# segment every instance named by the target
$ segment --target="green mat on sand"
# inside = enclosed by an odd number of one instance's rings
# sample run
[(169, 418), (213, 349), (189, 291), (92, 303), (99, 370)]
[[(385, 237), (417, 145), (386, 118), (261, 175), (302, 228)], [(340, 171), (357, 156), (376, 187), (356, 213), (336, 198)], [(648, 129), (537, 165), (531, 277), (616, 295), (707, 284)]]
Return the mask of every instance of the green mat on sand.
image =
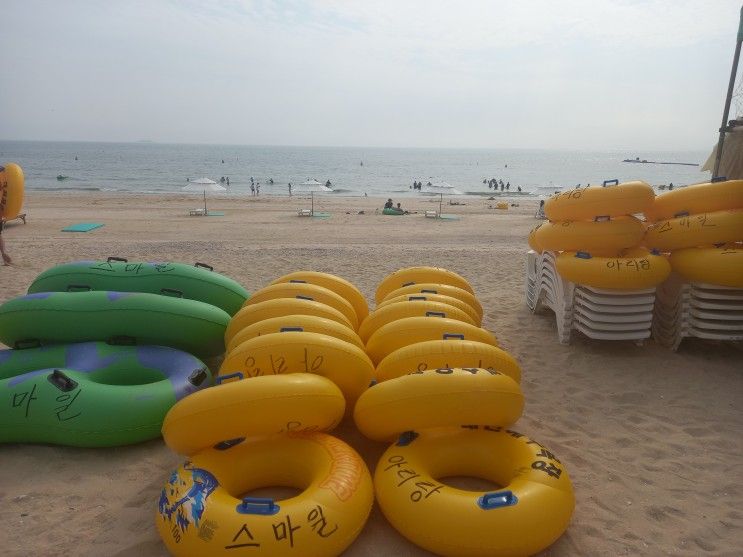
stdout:
[(317, 211), (313, 213), (312, 217), (315, 218), (323, 219), (327, 219), (331, 217), (331, 214), (326, 212), (317, 212)]
[(226, 212), (222, 211), (208, 211), (207, 214), (207, 216), (224, 216)]
[(103, 223), (78, 223), (66, 227), (62, 229), (62, 231), (71, 232), (87, 232), (94, 229), (105, 226)]
[(458, 220), (461, 218), (460, 217), (456, 215), (446, 214), (441, 214), (436, 218), (446, 220)]

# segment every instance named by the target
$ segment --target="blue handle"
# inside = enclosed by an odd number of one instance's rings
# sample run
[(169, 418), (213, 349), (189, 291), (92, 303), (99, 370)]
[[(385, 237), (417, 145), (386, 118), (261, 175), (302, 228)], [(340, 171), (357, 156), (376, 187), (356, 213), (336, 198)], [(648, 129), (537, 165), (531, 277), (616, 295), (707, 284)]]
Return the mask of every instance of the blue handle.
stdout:
[(446, 340), (451, 338), (455, 338), (461, 340), (465, 340), (465, 338), (464, 334), (444, 333), (443, 335), (443, 339)]
[(713, 177), (711, 181), (713, 183), (727, 181), (727, 177), (723, 176), (719, 176), (717, 177)]
[(241, 514), (274, 515), (278, 513), (280, 509), (280, 507), (274, 503), (274, 500), (269, 498), (246, 497), (243, 498), (241, 503), (236, 506), (236, 511)]
[(577, 251), (575, 257), (583, 259), (590, 259), (593, 257), (589, 254), (591, 253), (579, 251)]
[(310, 297), (311, 296), (298, 295), (294, 298), (300, 299), (312, 301), (314, 301), (314, 298)]
[(489, 510), (516, 505), (518, 502), (518, 498), (509, 490), (505, 491), (487, 493), (478, 498), (477, 502), (480, 507), (485, 510)]
[(427, 317), (440, 317), (445, 318), (446, 314), (443, 312), (441, 312), (427, 311), (425, 315)]
[(605, 187), (609, 185), (617, 185), (619, 184), (619, 180), (617, 179), (613, 179), (611, 180), (607, 180), (603, 181), (603, 183), (602, 187)]
[(419, 435), (419, 434), (414, 431), (404, 431), (400, 436), (396, 444), (398, 446), (406, 446), (412, 443)]
[(281, 327), (279, 332), (302, 332), (305, 330), (301, 327)]
[(224, 381), (237, 377), (241, 380), (245, 378), (242, 372), (233, 372), (235, 373), (225, 375), (223, 376), (218, 376), (216, 379), (215, 384), (218, 385), (222, 384)]

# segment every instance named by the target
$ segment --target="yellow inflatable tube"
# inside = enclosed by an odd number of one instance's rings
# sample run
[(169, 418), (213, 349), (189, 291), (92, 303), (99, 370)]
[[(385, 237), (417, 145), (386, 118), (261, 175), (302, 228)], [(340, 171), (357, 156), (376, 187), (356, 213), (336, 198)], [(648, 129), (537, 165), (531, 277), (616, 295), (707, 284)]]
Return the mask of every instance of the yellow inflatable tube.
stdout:
[(667, 220), (682, 214), (694, 214), (714, 212), (724, 210), (743, 209), (743, 180), (730, 180), (721, 182), (697, 184), (664, 193), (656, 197), (648, 214), (652, 220)]
[(254, 305), (261, 302), (273, 299), (290, 298), (295, 298), (313, 300), (327, 305), (341, 312), (349, 321), (354, 329), (358, 328), (358, 319), (355, 311), (350, 303), (342, 297), (331, 290), (323, 287), (306, 283), (278, 283), (263, 288), (254, 293), (243, 303), (243, 307)]
[(24, 197), (24, 175), (20, 166), (14, 163), (7, 163), (4, 167), (0, 166), (0, 218), (11, 220), (16, 218), (21, 213)]
[(455, 297), (437, 294), (420, 293), (418, 294), (412, 294), (396, 296), (391, 298), (387, 298), (378, 304), (377, 309), (391, 304), (412, 301), (433, 301), (447, 304), (457, 308), (468, 314), (475, 324), (481, 326), (481, 318), (474, 309), (468, 304)]
[(246, 341), (234, 348), (225, 358), (219, 370), (219, 377), (239, 373), (246, 378), (264, 375), (295, 373), (312, 373), (326, 377), (335, 383), (343, 392), (349, 412), (362, 392), (369, 386), (374, 374), (374, 367), (368, 356), (357, 346), (329, 336), (317, 333), (290, 331), (257, 337)]
[(673, 251), (670, 256), (670, 263), (673, 270), (683, 276), (688, 281), (726, 286), (738, 288), (743, 288), (743, 245), (737, 244), (732, 244), (726, 247), (716, 247), (690, 248)]
[(324, 287), (329, 289), (340, 295), (348, 301), (353, 307), (357, 315), (358, 320), (362, 321), (369, 312), (367, 303), (365, 298), (358, 288), (348, 281), (338, 276), (326, 273), (310, 271), (296, 271), (280, 277), (272, 282), (272, 284), (291, 282), (304, 282)]
[[(542, 445), (517, 432), (496, 427), (471, 427), (476, 429), (427, 430), (404, 436), (384, 453), (377, 465), (374, 477), (375, 492), (381, 509), (388, 521), (405, 537), (427, 550), (443, 556), (490, 557), (537, 554), (558, 539), (567, 527), (574, 509), (575, 501), (571, 482), (563, 465), (554, 454)], [(488, 492), (466, 491), (443, 484), (438, 477), (471, 476), (486, 479), (504, 487)]]
[(229, 345), (233, 337), (241, 330), (263, 320), (279, 317), (294, 315), (305, 315), (321, 317), (335, 321), (354, 331), (353, 327), (348, 319), (339, 311), (325, 304), (316, 301), (292, 298), (277, 298), (241, 308), (232, 318), (225, 331), (225, 346)]
[(481, 322), (483, 315), (483, 309), (480, 303), (472, 293), (460, 288), (446, 284), (428, 283), (418, 283), (399, 288), (388, 293), (384, 298), (382, 302), (401, 295), (430, 294), (438, 294), (456, 298), (466, 303), (475, 310)]
[(545, 250), (538, 244), (536, 236), (538, 229), (545, 223), (540, 223), (531, 229), (528, 235), (528, 239), (527, 239), (529, 247), (536, 252), (540, 254)]
[(615, 217), (642, 213), (651, 208), (655, 197), (654, 191), (650, 185), (641, 181), (634, 181), (606, 187), (593, 186), (556, 193), (547, 200), (544, 207), (545, 214), (550, 221), (592, 220), (596, 217), (603, 216)]
[(175, 452), (189, 456), (207, 448), (223, 443), (229, 445), (246, 438), (281, 433), (332, 430), (344, 416), (345, 400), (339, 388), (330, 380), (317, 375), (302, 373), (296, 374), (260, 376), (243, 381), (226, 382), (184, 398), (173, 406), (165, 417), (162, 428), (164, 442)]
[(495, 336), (483, 328), (453, 319), (434, 317), (410, 317), (393, 321), (379, 328), (369, 339), (366, 346), (366, 352), (376, 365), (391, 353), (400, 348), (420, 342), (434, 340), (473, 340), (497, 346), (498, 342)]
[(632, 216), (621, 216), (602, 221), (567, 221), (543, 223), (536, 232), (536, 242), (542, 250), (557, 251), (579, 251), (614, 250), (632, 247), (639, 244), (645, 233), (645, 227), (641, 221)]
[(228, 353), (238, 345), (245, 341), (258, 336), (294, 330), (319, 333), (334, 337), (358, 346), (362, 349), (366, 349), (357, 333), (347, 326), (326, 318), (308, 315), (288, 315), (263, 320), (243, 328), (234, 335), (228, 344), (226, 349)]
[(496, 371), (475, 368), (440, 369), (417, 372), (374, 385), (362, 395), (355, 406), (354, 419), (359, 430), (368, 438), (378, 441), (389, 441), (405, 431), (451, 426), (453, 421), (457, 424), (489, 424), (501, 426), (508, 426), (516, 422), (522, 414), (524, 401), (519, 384), (509, 377)]
[(465, 312), (455, 307), (443, 303), (424, 300), (397, 303), (378, 308), (371, 312), (362, 323), (358, 331), (362, 341), (366, 343), (374, 332), (384, 325), (393, 321), (407, 317), (425, 316), (455, 319), (475, 326), (474, 320)]
[(383, 279), (378, 286), (376, 292), (376, 302), (379, 303), (392, 291), (411, 284), (422, 283), (439, 283), (455, 286), (474, 294), (474, 290), (466, 279), (455, 272), (442, 268), (421, 266), (423, 267), (413, 267), (401, 269), (392, 273)]
[[(291, 557), (306, 555), (329, 557), (341, 554), (355, 539), (364, 527), (373, 503), (373, 489), (369, 471), (360, 456), (344, 442), (322, 433), (309, 433), (274, 436), (242, 443), (224, 450), (208, 449), (197, 454), (171, 474), (160, 495), (155, 520), (158, 532), (170, 554), (179, 557), (230, 556), (252, 554)], [(259, 488), (274, 486), (294, 487), (302, 490), (299, 495), (282, 500), (243, 496)]]
[(456, 367), (474, 367), (498, 371), (508, 376), (520, 383), (521, 371), (518, 362), (507, 352), (493, 345), (469, 340), (432, 340), (409, 345), (394, 351), (382, 360), (376, 368), (376, 381), (381, 382), (405, 375), (415, 371), (424, 371), (430, 369)]
[(579, 252), (565, 252), (559, 255), (556, 260), (556, 269), (563, 279), (579, 284), (608, 289), (640, 289), (653, 287), (664, 281), (670, 273), (670, 265), (666, 257), (653, 254), (640, 248), (628, 250), (625, 256), (607, 257), (598, 256), (594, 257), (587, 253)]
[(664, 221), (660, 221), (648, 227), (643, 243), (646, 247), (665, 251), (714, 244), (719, 244), (743, 240), (743, 210), (735, 210), (733, 211), (722, 211), (684, 216)]

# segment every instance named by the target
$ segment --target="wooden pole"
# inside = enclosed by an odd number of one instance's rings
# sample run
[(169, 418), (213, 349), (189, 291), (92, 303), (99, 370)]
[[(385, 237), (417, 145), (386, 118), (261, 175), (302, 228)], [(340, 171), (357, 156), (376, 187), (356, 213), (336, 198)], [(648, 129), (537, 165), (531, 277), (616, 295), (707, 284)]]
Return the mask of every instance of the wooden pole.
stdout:
[(743, 41), (743, 7), (741, 7), (739, 27), (736, 44), (733, 62), (726, 99), (724, 109), (718, 142), (714, 168), (712, 177), (717, 179), (720, 166), (724, 144), (725, 134), (728, 130), (728, 118), (737, 71), (741, 48), (741, 44)]

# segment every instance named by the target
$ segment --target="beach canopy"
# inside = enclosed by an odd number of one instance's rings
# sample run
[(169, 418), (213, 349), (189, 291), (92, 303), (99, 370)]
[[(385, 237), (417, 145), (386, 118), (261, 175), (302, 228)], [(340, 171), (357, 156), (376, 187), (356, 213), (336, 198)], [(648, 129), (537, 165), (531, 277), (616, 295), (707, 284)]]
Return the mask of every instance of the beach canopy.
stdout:
[[(719, 176), (723, 176), (729, 179), (743, 179), (743, 125), (732, 128), (732, 131), (725, 133), (724, 145), (718, 173)], [(713, 172), (716, 160), (718, 145), (715, 145), (710, 155), (700, 170)]]
[(422, 186), (422, 192), (452, 195), (462, 195), (462, 192), (446, 182), (440, 181), (427, 186), (427, 184)]
[(332, 189), (322, 184), (316, 180), (312, 179), (301, 183), (295, 186), (295, 191), (302, 192), (332, 192)]
[(226, 188), (220, 185), (216, 182), (207, 178), (201, 178), (190, 182), (182, 188), (185, 191), (190, 191), (203, 192), (204, 200), (204, 212), (207, 213), (206, 196), (207, 191), (213, 192), (226, 191)]

